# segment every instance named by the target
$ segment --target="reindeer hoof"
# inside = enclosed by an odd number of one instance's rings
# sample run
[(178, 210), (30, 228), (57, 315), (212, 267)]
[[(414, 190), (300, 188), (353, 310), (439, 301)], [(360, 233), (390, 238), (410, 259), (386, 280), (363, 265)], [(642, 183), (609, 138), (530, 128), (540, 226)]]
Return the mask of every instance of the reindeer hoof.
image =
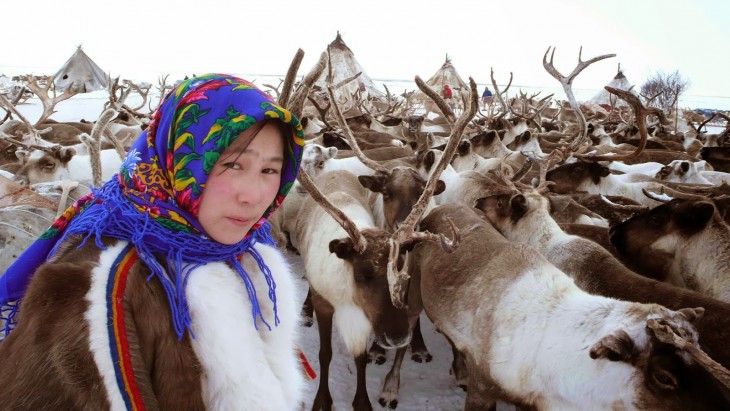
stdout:
[(381, 365), (385, 363), (386, 359), (385, 355), (380, 353), (369, 353), (368, 356), (367, 363), (374, 363), (377, 365)]
[(368, 356), (367, 361), (369, 363), (374, 363), (377, 365), (381, 365), (385, 363), (386, 359), (386, 353), (384, 349), (379, 345), (377, 343), (373, 343), (373, 344), (368, 352)]
[(302, 325), (306, 327), (310, 327), (312, 326), (314, 322), (313, 317), (304, 317), (302, 320)]
[(433, 358), (431, 354), (427, 351), (425, 353), (423, 352), (416, 352), (412, 353), (411, 358), (414, 361), (418, 363), (426, 363), (431, 362)]
[(394, 399), (390, 401), (388, 401), (384, 400), (386, 399), (380, 398), (378, 402), (382, 407), (390, 409), (396, 409), (398, 404), (398, 400)]

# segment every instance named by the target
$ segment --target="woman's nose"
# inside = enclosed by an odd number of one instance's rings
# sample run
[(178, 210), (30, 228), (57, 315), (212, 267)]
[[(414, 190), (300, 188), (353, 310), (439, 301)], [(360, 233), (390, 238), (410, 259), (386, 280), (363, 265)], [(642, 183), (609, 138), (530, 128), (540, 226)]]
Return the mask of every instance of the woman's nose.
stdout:
[(262, 194), (260, 181), (254, 176), (247, 176), (248, 177), (238, 179), (235, 186), (236, 194), (236, 200), (240, 203), (256, 204), (261, 201)]

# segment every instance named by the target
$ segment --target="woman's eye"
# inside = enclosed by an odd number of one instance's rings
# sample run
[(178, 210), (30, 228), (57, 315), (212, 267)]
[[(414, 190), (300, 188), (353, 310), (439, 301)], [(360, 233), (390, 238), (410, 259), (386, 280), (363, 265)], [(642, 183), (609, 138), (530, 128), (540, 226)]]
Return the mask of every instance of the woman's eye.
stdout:
[(232, 169), (236, 170), (241, 169), (240, 165), (238, 163), (234, 162), (223, 163), (223, 167)]
[(267, 174), (278, 174), (279, 172), (279, 170), (278, 169), (270, 168), (266, 168), (262, 170), (262, 173)]

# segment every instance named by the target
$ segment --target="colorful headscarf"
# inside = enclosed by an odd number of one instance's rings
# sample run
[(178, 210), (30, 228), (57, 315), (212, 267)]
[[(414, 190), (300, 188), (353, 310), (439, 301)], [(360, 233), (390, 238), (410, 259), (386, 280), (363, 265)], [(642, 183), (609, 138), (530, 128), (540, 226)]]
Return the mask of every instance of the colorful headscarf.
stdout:
[[(246, 285), (253, 308), (254, 325), (258, 316), (270, 328), (262, 315), (251, 280), (237, 259), (246, 252), (253, 256), (266, 277), (269, 288), (269, 297), (274, 304), (274, 318), (277, 325), (275, 284), (268, 268), (253, 246), (257, 242), (274, 244), (266, 218), (280, 205), (296, 179), (302, 157), (303, 131), (298, 119), (249, 82), (229, 75), (209, 74), (188, 79), (170, 92), (154, 115), (149, 128), (141, 134), (131, 147), (118, 173), (99, 189), (80, 199), (65, 211), (61, 217), (11, 265), (0, 279), (0, 316), (6, 323), (3, 330), (6, 336), (15, 325), (15, 315), (20, 308), (20, 302), (35, 270), (52, 256), (60, 244), (71, 235), (80, 234), (84, 236), (84, 243), (92, 236), (100, 248), (105, 249), (100, 238), (106, 236), (131, 241), (139, 255), (165, 288), (172, 312), (174, 327), (179, 339), (190, 325), (185, 289), (188, 275), (192, 269), (211, 261), (227, 261), (241, 276)], [(213, 166), (224, 151), (242, 132), (255, 123), (266, 119), (274, 119), (291, 126), (292, 134), (285, 136), (285, 156), (279, 191), (273, 203), (240, 243), (225, 245), (208, 238), (197, 218), (200, 199)], [(163, 258), (167, 263), (166, 269), (156, 259)]]

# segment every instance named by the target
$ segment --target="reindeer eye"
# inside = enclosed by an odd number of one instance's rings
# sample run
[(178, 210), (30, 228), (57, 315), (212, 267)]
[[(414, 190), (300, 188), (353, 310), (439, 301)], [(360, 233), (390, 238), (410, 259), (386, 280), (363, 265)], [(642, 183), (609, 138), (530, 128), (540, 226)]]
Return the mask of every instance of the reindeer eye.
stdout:
[(672, 376), (672, 375), (667, 372), (663, 371), (655, 371), (652, 375), (655, 380), (662, 388), (667, 389), (675, 389), (677, 386), (677, 382)]
[(503, 199), (499, 199), (497, 203), (497, 207), (500, 208), (502, 208), (504, 205), (504, 201)]
[(42, 162), (39, 164), (40, 168), (45, 169), (51, 170), (54, 168), (54, 164), (50, 162)]
[(323, 169), (324, 163), (323, 161), (319, 161), (316, 165), (316, 167), (321, 169), (322, 167)]

